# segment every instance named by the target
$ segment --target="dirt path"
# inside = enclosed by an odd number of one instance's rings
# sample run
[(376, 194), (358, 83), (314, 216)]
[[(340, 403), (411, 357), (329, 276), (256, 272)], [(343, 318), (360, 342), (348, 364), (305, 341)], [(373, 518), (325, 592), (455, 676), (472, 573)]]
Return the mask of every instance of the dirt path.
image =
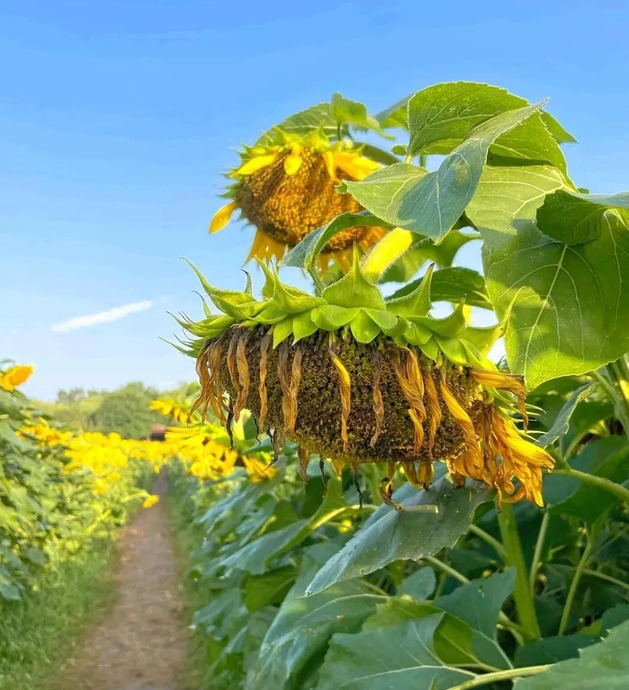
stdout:
[[(179, 574), (171, 540), (166, 510), (161, 500), (157, 505), (140, 512), (122, 537), (120, 548), (120, 567), (116, 579), (116, 599), (112, 608), (100, 624), (90, 630), (71, 658), (67, 661), (59, 683), (55, 686), (57, 690), (187, 690), (184, 686), (187, 634), (180, 617), (182, 605), (178, 591)], [(165, 491), (165, 483), (162, 477), (153, 489), (162, 496)]]

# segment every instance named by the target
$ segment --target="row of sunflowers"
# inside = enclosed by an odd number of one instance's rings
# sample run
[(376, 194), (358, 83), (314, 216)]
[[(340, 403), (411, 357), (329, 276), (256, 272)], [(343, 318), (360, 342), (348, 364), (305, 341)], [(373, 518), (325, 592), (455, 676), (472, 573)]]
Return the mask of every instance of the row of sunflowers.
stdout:
[[(221, 424), (240, 455), (273, 461), (274, 476), (250, 483), (242, 470), (223, 477), (182, 462), (169, 466), (182, 526), (197, 545), (190, 568), (202, 602), (193, 621), (205, 645), (205, 685), (213, 690), (376, 690), (501, 688), (514, 683), (518, 690), (627, 686), (629, 510), (629, 330), (620, 313), (629, 299), (629, 194), (591, 195), (572, 181), (562, 146), (576, 140), (545, 108), (487, 83), (451, 82), (426, 87), (372, 116), (366, 105), (339, 95), (290, 116), (241, 149), (209, 231), (233, 233), (236, 217), (254, 233), (248, 260), (257, 259), (264, 281), (260, 289), (248, 273), (243, 290), (223, 289), (193, 266), (203, 290), (201, 318), (175, 317), (185, 334), (174, 347), (195, 360), (202, 393), (190, 410)], [(284, 282), (284, 268), (299, 269), (313, 283), (308, 291)], [(220, 439), (214, 426), (203, 444)]]
[[(113, 537), (136, 507), (151, 508), (160, 498), (147, 490), (161, 468), (175, 455), (179, 455), (191, 475), (208, 479), (231, 473), (240, 456), (237, 451), (229, 448), (210, 426), (171, 427), (165, 442), (125, 439), (116, 433), (80, 432), (64, 428), (38, 410), (36, 405), (18, 389), (33, 375), (33, 365), (16, 365), (6, 362), (0, 365), (0, 601), (19, 600), (24, 592), (36, 584), (41, 571), (52, 569), (99, 539)], [(263, 477), (265, 470), (260, 460), (245, 458), (247, 470), (255, 477)], [(168, 403), (155, 401), (154, 409), (168, 407)], [(174, 421), (185, 421), (180, 415)]]

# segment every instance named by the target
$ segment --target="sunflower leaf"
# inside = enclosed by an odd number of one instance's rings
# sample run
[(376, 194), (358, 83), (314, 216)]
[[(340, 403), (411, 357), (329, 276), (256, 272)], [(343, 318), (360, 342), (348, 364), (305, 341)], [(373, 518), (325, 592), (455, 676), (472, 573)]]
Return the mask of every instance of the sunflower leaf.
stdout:
[[(454, 82), (440, 84), (423, 89), (412, 96), (408, 102), (408, 118), (410, 137), (409, 151), (412, 155), (423, 154), (448, 154), (472, 133), (476, 127), (499, 115), (528, 106), (526, 100), (511, 94), (502, 88), (480, 83)], [(540, 112), (533, 115), (509, 131), (502, 133), (490, 146), (491, 155), (503, 159), (517, 159), (551, 163), (566, 173), (565, 160), (557, 142), (542, 120)]]
[(475, 192), (485, 165), (489, 148), (500, 136), (513, 129), (538, 112), (542, 103), (502, 113), (478, 125), (461, 145), (448, 155), (435, 172), (427, 173), (420, 168), (401, 164), (373, 173), (361, 181), (345, 181), (344, 186), (361, 205), (375, 215), (393, 225), (419, 233), (437, 242), (444, 238), (462, 215)]
[(544, 202), (537, 212), (537, 225), (544, 234), (571, 246), (588, 243), (599, 238), (603, 230), (606, 211), (614, 208), (629, 209), (629, 192), (612, 195), (596, 195), (582, 194), (565, 190), (559, 190), (546, 197)]
[(567, 186), (559, 170), (548, 166), (521, 167), (487, 167), (467, 213), (483, 236), (483, 261), (489, 294), (499, 319), (508, 317), (505, 346), (510, 368), (515, 373), (524, 375), (529, 388), (534, 388), (546, 381), (563, 376), (584, 374), (620, 357), (629, 350), (629, 329), (623, 314), (623, 305), (629, 303), (629, 212), (622, 209), (607, 210), (601, 220), (601, 233), (598, 238), (585, 244), (570, 246), (543, 235), (535, 223), (536, 212), (545, 195)]
[(419, 560), (425, 556), (434, 554), (447, 546), (452, 546), (460, 536), (466, 532), (476, 507), (490, 498), (493, 492), (474, 483), (458, 490), (444, 477), (433, 484), (429, 490), (418, 491), (408, 483), (395, 493), (393, 498), (404, 506), (403, 510), (397, 510), (385, 505), (379, 507), (340, 551), (320, 569), (308, 587), (307, 592), (313, 594), (324, 590), (336, 583), (368, 574), (396, 560), (403, 559)]

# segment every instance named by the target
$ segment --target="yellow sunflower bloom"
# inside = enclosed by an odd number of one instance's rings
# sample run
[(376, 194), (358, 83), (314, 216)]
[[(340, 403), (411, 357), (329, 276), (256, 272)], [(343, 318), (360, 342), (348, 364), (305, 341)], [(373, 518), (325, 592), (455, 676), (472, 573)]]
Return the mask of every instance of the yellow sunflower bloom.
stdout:
[(143, 502), (142, 506), (144, 507), (142, 508), (149, 508), (153, 506), (159, 502), (159, 496), (157, 495), (149, 495)]
[[(362, 212), (362, 207), (349, 195), (338, 194), (336, 187), (343, 180), (360, 180), (379, 168), (378, 164), (363, 155), (360, 148), (347, 148), (343, 143), (331, 144), (319, 138), (307, 137), (299, 141), (288, 141), (283, 145), (257, 146), (244, 152), (242, 164), (227, 175), (235, 181), (229, 193), (233, 199), (217, 211), (210, 223), (210, 233), (218, 232), (228, 224), (234, 212), (239, 209), (243, 217), (257, 229), (247, 261), (255, 257), (268, 261), (280, 258), (312, 231), (326, 224), (343, 212)], [(320, 267), (325, 268), (332, 259), (346, 270), (350, 264), (350, 249), (355, 245), (364, 252), (383, 235), (384, 229), (358, 225), (337, 234), (320, 255)]]
[(0, 387), (6, 391), (11, 392), (24, 383), (30, 378), (34, 370), (34, 365), (31, 364), (27, 365), (16, 365), (10, 368), (5, 372), (0, 374)]

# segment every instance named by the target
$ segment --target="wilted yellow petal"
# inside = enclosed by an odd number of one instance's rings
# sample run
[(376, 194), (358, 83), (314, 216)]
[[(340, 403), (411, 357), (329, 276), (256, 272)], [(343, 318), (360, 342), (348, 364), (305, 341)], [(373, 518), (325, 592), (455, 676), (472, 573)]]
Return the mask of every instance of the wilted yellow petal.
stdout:
[(294, 175), (301, 167), (303, 161), (301, 155), (302, 147), (298, 145), (293, 145), (291, 149), (291, 153), (284, 159), (284, 170), (287, 175)]
[(233, 173), (234, 176), (246, 176), (272, 164), (278, 154), (275, 153), (252, 157)]
[(525, 406), (526, 390), (523, 377), (511, 374), (472, 368), (471, 367), (470, 372), (474, 379), (482, 385), (502, 390), (507, 390), (517, 396), (518, 402), (518, 408), (523, 417), (525, 429), (528, 424), (528, 417)]
[(344, 451), (347, 452), (349, 443), (347, 428), (347, 424), (351, 407), (351, 379), (349, 373), (341, 361), (330, 347), (329, 354), (331, 359), (337, 371), (340, 387), (342, 413), (341, 411), (341, 436), (343, 443)]
[(216, 233), (225, 227), (229, 222), (234, 211), (237, 207), (237, 202), (232, 201), (222, 207), (216, 212), (211, 221), (209, 229), (209, 233)]
[(478, 473), (482, 472), (483, 463), (474, 427), (471, 419), (468, 414), (456, 398), (449, 389), (444, 379), (440, 383), (440, 388), (442, 397), (450, 413), (459, 425), (464, 435), (469, 455), (469, 460)]

